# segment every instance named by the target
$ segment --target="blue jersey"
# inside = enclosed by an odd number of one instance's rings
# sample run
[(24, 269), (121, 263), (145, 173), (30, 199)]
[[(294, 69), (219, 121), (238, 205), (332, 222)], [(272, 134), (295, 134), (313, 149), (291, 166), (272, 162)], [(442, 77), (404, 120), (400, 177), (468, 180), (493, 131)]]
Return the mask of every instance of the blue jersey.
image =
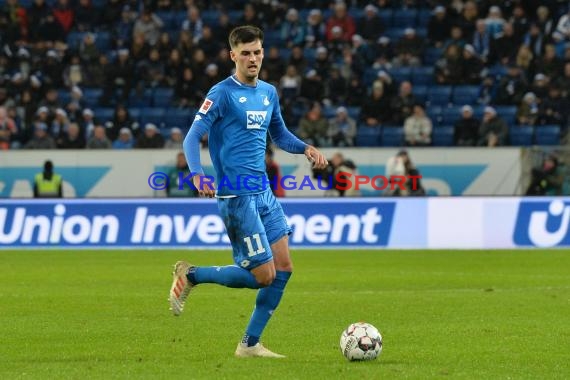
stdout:
[(208, 140), (210, 154), (216, 173), (217, 196), (221, 196), (259, 193), (270, 187), (266, 174), (265, 153), (268, 130), (274, 143), (282, 149), (292, 153), (303, 153), (306, 145), (289, 132), (285, 125), (280, 110), (279, 100), (275, 87), (258, 79), (256, 86), (250, 86), (239, 82), (233, 75), (212, 87), (195, 117), (194, 121), (184, 142), (184, 150), (192, 173), (203, 173), (199, 159), (199, 140), (205, 133), (209, 133)]

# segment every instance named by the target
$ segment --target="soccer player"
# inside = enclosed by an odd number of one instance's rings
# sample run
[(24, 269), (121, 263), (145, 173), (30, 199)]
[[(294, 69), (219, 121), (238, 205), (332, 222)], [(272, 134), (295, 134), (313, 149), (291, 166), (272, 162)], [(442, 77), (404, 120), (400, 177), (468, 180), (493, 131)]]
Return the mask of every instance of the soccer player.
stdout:
[[(328, 164), (323, 154), (315, 148), (304, 143), (288, 131), (281, 116), (278, 96), (275, 87), (258, 78), (264, 55), (262, 44), (263, 32), (255, 26), (240, 26), (231, 31), (229, 38), (231, 60), (235, 61), (236, 73), (212, 87), (197, 114), (183, 144), (191, 172), (196, 174), (192, 179), (201, 196), (217, 198), (218, 207), (232, 245), (234, 265), (207, 267), (197, 267), (181, 260), (175, 264), (169, 299), (172, 312), (177, 316), (181, 313), (190, 290), (198, 284), (213, 283), (232, 288), (244, 288), (259, 289), (254, 310), (244, 335), (235, 352), (237, 357), (284, 357), (265, 348), (258, 340), (280, 301), (293, 269), (288, 246), (288, 236), (291, 232), (281, 206), (273, 195), (266, 175), (265, 158), (267, 131), (276, 145), (287, 152), (305, 155), (315, 168), (325, 168)], [(200, 161), (200, 140), (205, 133), (209, 133), (209, 151), (216, 173), (217, 188), (204, 174)]]

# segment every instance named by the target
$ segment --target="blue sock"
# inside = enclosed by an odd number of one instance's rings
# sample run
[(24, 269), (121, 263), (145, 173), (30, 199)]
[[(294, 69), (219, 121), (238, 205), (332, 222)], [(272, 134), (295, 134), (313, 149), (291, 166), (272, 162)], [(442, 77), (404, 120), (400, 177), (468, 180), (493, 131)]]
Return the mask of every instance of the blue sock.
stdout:
[(256, 301), (256, 305), (242, 341), (243, 343), (247, 343), (248, 346), (253, 346), (259, 342), (260, 337), (270, 318), (280, 302), (286, 285), (292, 273), (291, 272), (277, 271), (275, 279), (271, 285), (265, 288), (259, 289)]
[(228, 266), (198, 267), (191, 268), (191, 269), (187, 275), (188, 280), (195, 285), (205, 283), (214, 283), (226, 286), (232, 288), (246, 288), (259, 289), (261, 286), (256, 280), (253, 274), (247, 270), (234, 265), (230, 265)]

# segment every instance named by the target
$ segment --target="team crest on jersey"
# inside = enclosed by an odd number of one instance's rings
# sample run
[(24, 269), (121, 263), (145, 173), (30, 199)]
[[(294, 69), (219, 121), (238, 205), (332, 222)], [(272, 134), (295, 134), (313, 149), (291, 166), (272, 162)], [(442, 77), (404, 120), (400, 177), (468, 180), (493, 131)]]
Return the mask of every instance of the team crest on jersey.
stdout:
[(246, 116), (247, 121), (246, 128), (249, 129), (260, 129), (261, 127), (264, 123), (267, 115), (267, 111), (246, 111)]
[(200, 113), (206, 114), (213, 104), (213, 102), (207, 98), (206, 98), (201, 106), (199, 110)]

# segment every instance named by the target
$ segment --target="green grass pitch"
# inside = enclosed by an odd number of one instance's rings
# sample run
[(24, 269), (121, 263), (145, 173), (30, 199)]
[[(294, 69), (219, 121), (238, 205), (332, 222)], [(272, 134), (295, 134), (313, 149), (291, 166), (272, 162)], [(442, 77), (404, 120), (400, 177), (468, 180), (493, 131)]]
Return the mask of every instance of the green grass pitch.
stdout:
[[(561, 379), (570, 377), (570, 252), (565, 250), (483, 251), (349, 251), (293, 251), (295, 271), (281, 304), (261, 339), (271, 349), (289, 356), (283, 360), (233, 358), (233, 352), (242, 335), (253, 306), (255, 291), (201, 285), (191, 294), (184, 315), (175, 318), (168, 310), (167, 295), (171, 280), (171, 266), (177, 259), (184, 258), (201, 265), (230, 263), (230, 251), (197, 251), (131, 250), (115, 251), (32, 250), (28, 251), (0, 251), (0, 379), (139, 379), (143, 378), (228, 379), (415, 379), (440, 378), (461, 379)], [(384, 336), (384, 350), (379, 359), (373, 362), (349, 363), (340, 354), (338, 343), (341, 332), (348, 324), (362, 320), (375, 324)]]

